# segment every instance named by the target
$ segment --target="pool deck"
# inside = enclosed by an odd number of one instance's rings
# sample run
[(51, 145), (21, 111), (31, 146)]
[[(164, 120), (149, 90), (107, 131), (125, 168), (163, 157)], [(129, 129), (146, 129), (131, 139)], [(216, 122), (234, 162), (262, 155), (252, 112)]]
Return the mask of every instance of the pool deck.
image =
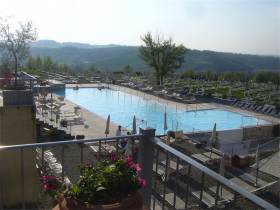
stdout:
[[(76, 136), (77, 135), (84, 135), (86, 140), (87, 139), (91, 139), (101, 137), (105, 137), (105, 134), (104, 134), (106, 126), (106, 119), (104, 119), (96, 114), (82, 107), (81, 107), (80, 111), (80, 115), (84, 122), (83, 124), (72, 124), (71, 127), (71, 134)], [(61, 111), (72, 112), (74, 112), (74, 107), (78, 105), (66, 99), (64, 100), (65, 104), (61, 107)], [(110, 123), (110, 133), (107, 137), (114, 136), (117, 129), (117, 125), (111, 122)], [(58, 96), (54, 94), (55, 99)]]

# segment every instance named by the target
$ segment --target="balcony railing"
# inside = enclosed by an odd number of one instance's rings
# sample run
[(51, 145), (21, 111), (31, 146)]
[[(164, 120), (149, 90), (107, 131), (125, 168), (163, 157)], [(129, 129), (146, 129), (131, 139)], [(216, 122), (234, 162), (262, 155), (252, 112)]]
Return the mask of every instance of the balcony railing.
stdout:
[[(133, 143), (132, 147), (138, 146), (138, 161), (143, 165), (142, 176), (147, 180), (147, 187), (142, 190), (144, 204), (151, 209), (214, 209), (218, 208), (237, 209), (277, 209), (275, 206), (235, 184), (226, 178), (198, 162), (166, 144), (156, 137), (154, 129), (140, 129), (140, 134), (121, 137), (114, 137), (85, 140), (76, 140), (17, 145), (5, 146), (0, 146), (0, 154), (10, 152), (19, 155), (20, 161), (19, 167), (20, 175), (20, 185), (21, 203), (19, 207), (23, 209), (31, 207), (25, 200), (26, 184), (26, 177), (24, 171), (26, 163), (25, 156), (28, 151), (33, 151), (36, 155), (36, 166), (40, 173), (43, 174), (50, 170), (58, 176), (63, 182), (74, 181), (78, 178), (78, 165), (89, 159), (98, 162), (111, 152), (121, 152), (118, 148), (119, 141), (123, 139), (131, 139)], [(1, 202), (5, 193), (0, 185), (0, 209), (6, 208)], [(42, 204), (37, 204), (37, 206), (42, 206)]]

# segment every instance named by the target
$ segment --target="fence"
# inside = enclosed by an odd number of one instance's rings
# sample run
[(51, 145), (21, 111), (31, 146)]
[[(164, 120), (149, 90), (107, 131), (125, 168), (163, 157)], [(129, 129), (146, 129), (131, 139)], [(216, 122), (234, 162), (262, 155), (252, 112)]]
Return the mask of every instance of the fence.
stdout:
[[(152, 209), (186, 209), (225, 208), (240, 209), (244, 208), (277, 209), (277, 208), (264, 200), (238, 186), (219, 174), (162, 142), (155, 136), (155, 129), (140, 129), (140, 134), (122, 137), (115, 137), (84, 140), (61, 141), (32, 144), (5, 146), (0, 146), (0, 158), (2, 152), (18, 152), (20, 159), (20, 163), (19, 167), (21, 176), (20, 181), (21, 209), (29, 208), (25, 198), (25, 188), (30, 187), (26, 185), (25, 181), (28, 177), (24, 176), (25, 163), (24, 159), (26, 150), (31, 150), (37, 155), (36, 164), (41, 172), (51, 169), (50, 164), (55, 161), (58, 165), (53, 167), (60, 175), (62, 181), (74, 180), (76, 175), (70, 174), (75, 164), (83, 163), (88, 154), (94, 156), (96, 161), (100, 161), (104, 158), (103, 149), (106, 147), (115, 146), (115, 152), (120, 152), (118, 148), (118, 144), (121, 139), (128, 138), (133, 139), (133, 145), (139, 145), (138, 161), (143, 165), (142, 174), (143, 178), (147, 180), (147, 187), (142, 190), (144, 204)], [(6, 193), (0, 188), (0, 198)], [(6, 206), (0, 205), (1, 209)], [(68, 161), (68, 157), (73, 158)], [(54, 156), (49, 155), (54, 154)]]

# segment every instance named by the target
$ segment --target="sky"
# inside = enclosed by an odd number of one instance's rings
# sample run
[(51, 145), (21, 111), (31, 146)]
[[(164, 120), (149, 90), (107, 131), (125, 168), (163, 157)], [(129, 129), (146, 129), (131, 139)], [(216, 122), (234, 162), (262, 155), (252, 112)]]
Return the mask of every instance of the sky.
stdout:
[(188, 48), (194, 49), (241, 53), (273, 55), (280, 55), (280, 0), (43, 0), (0, 0), (0, 17), (5, 17), (12, 16), (14, 20), (23, 21), (32, 20), (38, 31), (38, 39), (49, 39), (61, 42), (77, 42), (95, 44), (142, 45), (140, 37), (149, 32), (156, 34), (160, 34), (167, 38), (171, 37), (176, 43), (183, 44)]

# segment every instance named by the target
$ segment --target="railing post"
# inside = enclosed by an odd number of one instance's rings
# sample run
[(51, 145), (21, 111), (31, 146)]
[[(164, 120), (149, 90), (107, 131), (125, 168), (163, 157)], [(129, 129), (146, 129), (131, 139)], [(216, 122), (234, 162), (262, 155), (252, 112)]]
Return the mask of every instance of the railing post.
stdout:
[(139, 156), (139, 162), (142, 166), (142, 170), (141, 175), (146, 181), (146, 187), (142, 189), (143, 200), (144, 204), (147, 208), (150, 208), (151, 197), (152, 189), (153, 162), (154, 152), (154, 145), (152, 141), (155, 137), (155, 129), (151, 128), (141, 129), (140, 127), (140, 132), (143, 136), (140, 141)]

